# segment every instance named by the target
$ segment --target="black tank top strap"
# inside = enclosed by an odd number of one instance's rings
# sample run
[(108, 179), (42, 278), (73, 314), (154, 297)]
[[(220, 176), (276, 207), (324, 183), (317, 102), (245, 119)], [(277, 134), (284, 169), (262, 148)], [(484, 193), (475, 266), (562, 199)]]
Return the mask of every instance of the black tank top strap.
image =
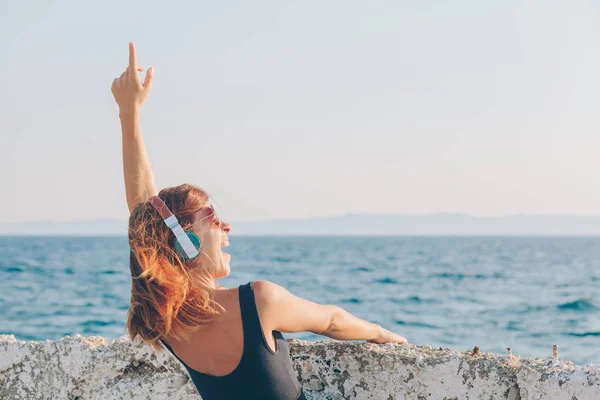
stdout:
[(243, 325), (245, 349), (250, 349), (259, 344), (264, 343), (263, 332), (261, 326), (252, 285), (252, 282), (248, 282), (247, 284), (239, 286), (240, 305)]

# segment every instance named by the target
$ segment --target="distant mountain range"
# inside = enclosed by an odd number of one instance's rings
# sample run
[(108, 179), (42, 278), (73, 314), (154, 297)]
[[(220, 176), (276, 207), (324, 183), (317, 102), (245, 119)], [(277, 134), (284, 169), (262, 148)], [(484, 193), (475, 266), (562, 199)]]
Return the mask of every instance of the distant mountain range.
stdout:
[[(600, 216), (536, 215), (517, 215), (497, 217), (479, 217), (457, 213), (440, 213), (415, 215), (401, 214), (348, 214), (337, 216), (300, 219), (282, 219), (232, 223), (233, 229), (232, 235), (600, 235)], [(127, 235), (127, 221), (114, 219), (96, 219), (63, 222), (41, 221), (32, 221), (20, 223), (0, 224), (0, 235)]]

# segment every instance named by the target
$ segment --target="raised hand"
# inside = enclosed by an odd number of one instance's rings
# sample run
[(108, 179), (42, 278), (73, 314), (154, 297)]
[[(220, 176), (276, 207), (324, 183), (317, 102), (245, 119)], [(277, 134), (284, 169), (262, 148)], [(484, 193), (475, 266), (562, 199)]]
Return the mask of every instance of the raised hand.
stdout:
[(144, 82), (142, 83), (138, 72), (142, 72), (144, 68), (137, 65), (136, 60), (135, 46), (130, 41), (129, 46), (129, 64), (126, 70), (118, 78), (114, 79), (111, 90), (119, 107), (121, 115), (134, 113), (138, 112), (141, 106), (147, 97), (152, 85), (152, 80), (154, 71), (153, 67), (149, 68), (145, 76)]

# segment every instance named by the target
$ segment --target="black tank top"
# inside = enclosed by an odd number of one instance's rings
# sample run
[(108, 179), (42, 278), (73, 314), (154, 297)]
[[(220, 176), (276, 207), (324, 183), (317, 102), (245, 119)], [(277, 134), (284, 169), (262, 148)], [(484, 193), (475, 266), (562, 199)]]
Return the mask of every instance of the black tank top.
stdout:
[(216, 376), (199, 372), (187, 366), (174, 352), (166, 342), (160, 340), (169, 350), (186, 368), (203, 400), (255, 399), (272, 400), (304, 400), (305, 398), (291, 364), (288, 345), (280, 331), (273, 331), (276, 344), (276, 352), (272, 351), (266, 342), (264, 333), (261, 327), (251, 281), (246, 284), (239, 286), (239, 297), (243, 326), (244, 345), (243, 354), (240, 362), (233, 372), (224, 376)]

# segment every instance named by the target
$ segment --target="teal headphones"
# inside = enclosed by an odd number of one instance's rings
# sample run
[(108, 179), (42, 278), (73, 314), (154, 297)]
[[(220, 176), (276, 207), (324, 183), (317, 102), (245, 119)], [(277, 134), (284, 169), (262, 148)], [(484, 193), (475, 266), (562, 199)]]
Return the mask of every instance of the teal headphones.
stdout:
[(195, 259), (200, 254), (201, 246), (200, 238), (192, 230), (184, 231), (182, 228), (177, 219), (162, 200), (157, 196), (153, 196), (148, 200), (159, 213), (168, 227), (175, 234), (175, 249), (178, 255), (187, 260)]

